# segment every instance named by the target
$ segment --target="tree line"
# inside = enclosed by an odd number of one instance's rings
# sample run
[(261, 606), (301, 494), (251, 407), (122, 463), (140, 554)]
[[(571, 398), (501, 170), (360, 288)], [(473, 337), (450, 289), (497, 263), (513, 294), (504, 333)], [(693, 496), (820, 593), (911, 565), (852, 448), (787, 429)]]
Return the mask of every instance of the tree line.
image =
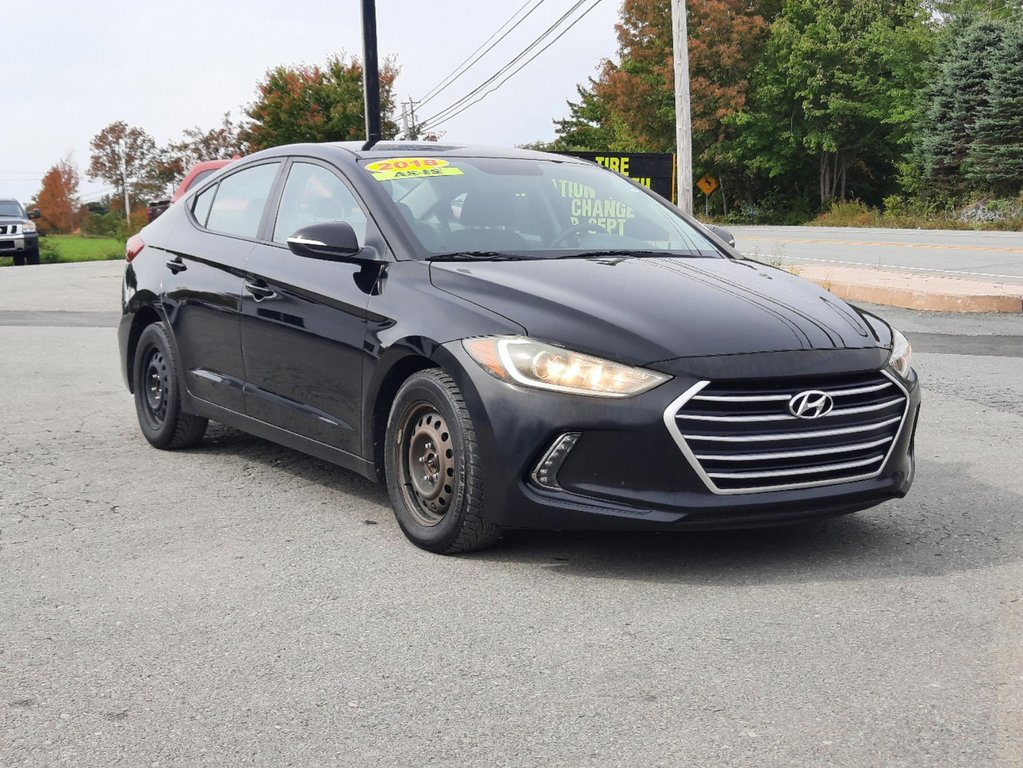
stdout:
[[(981, 0), (925, 2), (918, 0), (687, 0), (688, 14), (694, 177), (712, 173), (724, 188), (712, 201), (716, 212), (748, 218), (803, 221), (839, 201), (854, 199), (876, 206), (898, 207), (913, 204), (936, 211), (987, 197), (1017, 198), (1023, 188), (1023, 13), (1019, 0)], [(624, 0), (618, 31), (620, 61), (604, 61), (597, 76), (578, 88), (578, 100), (569, 102), (569, 117), (556, 121), (556, 140), (533, 146), (553, 150), (675, 151), (675, 119), (670, 0)]]
[[(915, 209), (934, 213), (997, 197), (1023, 211), (1023, 5), (1020, 0), (687, 0), (688, 15), (694, 178), (711, 173), (721, 184), (710, 201), (714, 213), (741, 220), (801, 223), (841, 201), (854, 200), (888, 211)], [(226, 114), (218, 127), (186, 129), (178, 140), (160, 147), (144, 129), (114, 121), (92, 137), (88, 177), (106, 182), (114, 192), (90, 211), (77, 204), (78, 173), (68, 156), (48, 171), (36, 203), (43, 212), (42, 226), (52, 231), (123, 226), (125, 198), (130, 212), (169, 192), (195, 162), (232, 157), (279, 144), (357, 139), (364, 135), (362, 65), (341, 53), (320, 66), (279, 66), (269, 70), (237, 124)], [(620, 12), (618, 61), (605, 60), (568, 103), (568, 117), (554, 120), (555, 140), (528, 145), (554, 151), (675, 152), (674, 73), (670, 0), (624, 0)], [(399, 69), (389, 58), (380, 71), (383, 136), (398, 136), (393, 85)]]
[[(42, 232), (65, 233), (80, 230), (87, 234), (122, 236), (144, 225), (147, 202), (167, 197), (193, 165), (201, 161), (227, 159), (286, 143), (338, 141), (360, 138), (364, 133), (363, 75), (360, 60), (342, 54), (330, 57), (324, 66), (279, 66), (269, 70), (256, 87), (257, 99), (243, 110), (244, 118), (236, 123), (227, 112), (219, 125), (209, 129), (197, 127), (184, 130), (180, 138), (161, 147), (145, 129), (118, 120), (106, 126), (91, 139), (88, 178), (105, 182), (112, 191), (99, 201), (82, 205), (79, 194), (80, 176), (72, 157), (68, 154), (47, 171), (33, 206), (41, 209), (40, 227)], [(382, 127), (385, 138), (396, 137), (394, 82), (399, 70), (393, 59), (387, 59), (380, 70)]]

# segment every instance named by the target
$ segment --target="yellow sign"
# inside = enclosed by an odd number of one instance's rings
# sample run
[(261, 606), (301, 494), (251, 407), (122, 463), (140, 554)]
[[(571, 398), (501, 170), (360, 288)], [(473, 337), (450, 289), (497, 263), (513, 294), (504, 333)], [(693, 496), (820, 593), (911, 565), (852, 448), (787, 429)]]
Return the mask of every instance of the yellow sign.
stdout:
[(396, 158), (385, 160), (376, 161), (367, 165), (366, 169), (379, 181), (384, 181), (403, 178), (450, 175), (463, 175), (463, 170), (449, 165), (448, 161), (436, 158)]
[(697, 187), (708, 197), (718, 188), (719, 184), (717, 180), (712, 175), (707, 174), (697, 181)]

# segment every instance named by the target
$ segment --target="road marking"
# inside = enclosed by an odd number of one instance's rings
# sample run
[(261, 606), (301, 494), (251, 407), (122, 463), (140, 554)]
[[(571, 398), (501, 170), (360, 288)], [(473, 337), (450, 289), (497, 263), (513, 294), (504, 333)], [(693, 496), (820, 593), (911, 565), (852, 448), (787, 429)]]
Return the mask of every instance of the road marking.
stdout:
[[(817, 263), (859, 267), (874, 270), (902, 270), (912, 272), (926, 272), (953, 275), (1004, 279), (1012, 281), (1019, 281), (1023, 279), (1020, 275), (1006, 275), (990, 273), (930, 268), (884, 264), (879, 264), (875, 262), (862, 262), (808, 257), (786, 256), (777, 257), (781, 261), (804, 261)], [(749, 252), (743, 252), (744, 256), (760, 263), (769, 263), (764, 261), (764, 254)]]
[(770, 241), (783, 243), (792, 242), (819, 244), (823, 243), (860, 246), (882, 247), (917, 248), (927, 249), (959, 251), (973, 251), (1023, 253), (1023, 247), (1005, 247), (961, 245), (910, 243), (879, 241), (856, 241), (821, 238), (776, 237), (765, 236), (753, 238), (759, 241)]

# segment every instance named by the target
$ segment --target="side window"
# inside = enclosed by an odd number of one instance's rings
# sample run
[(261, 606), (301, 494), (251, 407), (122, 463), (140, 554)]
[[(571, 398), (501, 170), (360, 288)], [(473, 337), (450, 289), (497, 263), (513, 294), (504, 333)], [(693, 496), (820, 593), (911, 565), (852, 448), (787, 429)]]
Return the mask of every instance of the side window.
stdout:
[(212, 202), (217, 188), (214, 186), (204, 191), (195, 198), (193, 205), (193, 214), (200, 226), (205, 227)]
[(283, 193), (273, 233), (274, 242), (284, 244), (296, 231), (312, 224), (339, 221), (345, 221), (353, 227), (360, 246), (365, 244), (367, 217), (353, 195), (337, 176), (320, 166), (307, 163), (297, 162), (292, 165)]
[[(261, 217), (280, 163), (270, 163), (242, 170), (223, 179), (219, 184), (208, 214), (206, 227), (216, 232), (250, 238), (256, 238)], [(198, 208), (200, 199), (195, 202)]]

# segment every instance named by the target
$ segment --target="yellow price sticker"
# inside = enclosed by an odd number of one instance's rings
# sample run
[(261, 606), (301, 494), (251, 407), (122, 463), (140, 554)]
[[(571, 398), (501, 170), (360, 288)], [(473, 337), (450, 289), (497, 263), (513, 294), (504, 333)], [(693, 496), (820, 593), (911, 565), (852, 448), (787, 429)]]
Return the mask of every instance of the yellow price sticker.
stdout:
[(376, 161), (367, 165), (366, 169), (379, 181), (383, 181), (404, 178), (450, 175), (464, 175), (462, 170), (452, 166), (445, 160), (437, 158), (396, 158), (385, 160)]

